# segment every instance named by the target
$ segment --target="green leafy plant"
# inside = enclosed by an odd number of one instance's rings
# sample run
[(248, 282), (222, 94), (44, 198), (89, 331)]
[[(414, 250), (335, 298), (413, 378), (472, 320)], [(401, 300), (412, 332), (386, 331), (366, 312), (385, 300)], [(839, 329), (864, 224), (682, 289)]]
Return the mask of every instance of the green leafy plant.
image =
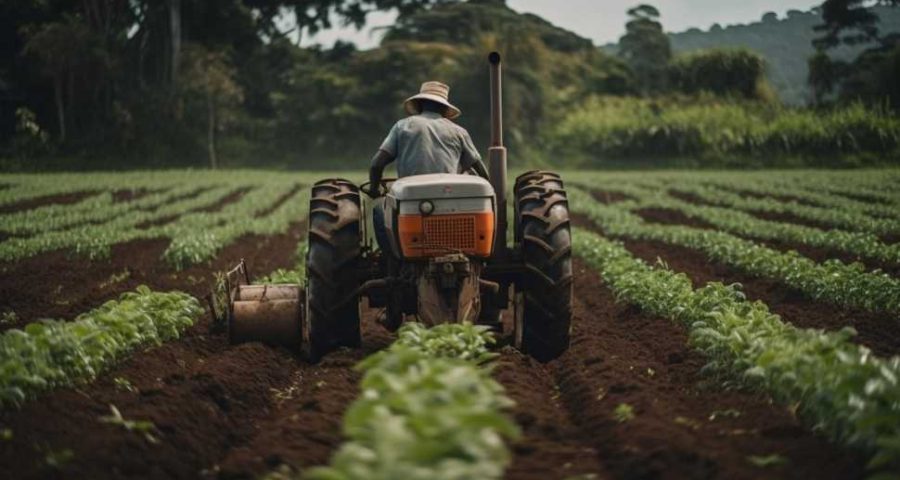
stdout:
[(0, 317), (0, 325), (8, 325), (15, 324), (18, 320), (17, 314), (13, 311), (4, 311)]
[(334, 454), (330, 466), (313, 469), (303, 478), (324, 480), (393, 478), (432, 479), (500, 478), (512, 456), (504, 440), (518, 438), (517, 426), (501, 412), (513, 404), (483, 366), (493, 357), (486, 349), (494, 340), (485, 328), (470, 325), (448, 324), (429, 329), (417, 324), (407, 324), (399, 331), (398, 340), (387, 349), (365, 359), (357, 368), (365, 372), (361, 384), (361, 395), (344, 414), (343, 431), (349, 440)]
[(620, 244), (584, 231), (575, 231), (572, 245), (602, 277), (620, 300), (639, 306), (651, 314), (669, 318), (688, 328), (690, 344), (708, 358), (704, 372), (717, 375), (727, 382), (764, 391), (780, 402), (796, 406), (798, 415), (808, 424), (844, 443), (859, 447), (871, 453), (869, 467), (874, 472), (896, 471), (900, 466), (900, 363), (900, 357), (884, 359), (873, 356), (869, 350), (852, 342), (852, 328), (836, 332), (797, 328), (784, 322), (761, 302), (748, 302), (736, 287), (714, 282), (695, 290), (687, 275), (675, 273), (662, 266), (651, 266), (633, 256)]
[(620, 423), (624, 423), (633, 420), (635, 416), (634, 410), (632, 406), (626, 403), (619, 403), (613, 411), (613, 417), (616, 421)]
[(132, 392), (137, 391), (133, 385), (127, 378), (121, 377), (115, 377), (113, 380), (115, 387), (119, 390), (123, 391)]
[(119, 299), (110, 301), (70, 322), (48, 320), (29, 324), (23, 329), (12, 329), (0, 335), (0, 403), (3, 407), (16, 406), (46, 390), (61, 386), (68, 386), (91, 380), (135, 349), (155, 345), (177, 337), (198, 318), (203, 310), (196, 299), (182, 292), (156, 293), (145, 286), (140, 286), (135, 291), (122, 294)]
[(579, 189), (569, 187), (568, 192), (573, 211), (585, 215), (597, 224), (606, 234), (624, 238), (659, 241), (667, 244), (687, 247), (704, 253), (709, 258), (755, 276), (777, 280), (814, 298), (841, 305), (873, 311), (895, 313), (900, 312), (900, 280), (880, 272), (867, 272), (861, 264), (856, 263), (848, 265), (836, 260), (828, 260), (820, 264), (793, 251), (784, 253), (720, 231), (706, 230), (680, 225), (648, 224), (640, 217), (616, 205), (605, 205), (595, 202), (590, 195)]
[(109, 424), (121, 427), (130, 432), (135, 432), (140, 434), (150, 443), (155, 444), (159, 443), (158, 438), (153, 434), (158, 432), (154, 423), (144, 420), (131, 420), (125, 419), (115, 405), (109, 405), (111, 414), (107, 416), (103, 416), (99, 418), (100, 422)]
[(66, 448), (61, 449), (47, 449), (44, 453), (44, 457), (43, 462), (46, 467), (53, 469), (60, 469), (76, 457), (72, 449)]
[(748, 461), (755, 466), (763, 468), (781, 466), (787, 464), (789, 460), (781, 455), (777, 454), (770, 454), (768, 455), (751, 455), (747, 457)]

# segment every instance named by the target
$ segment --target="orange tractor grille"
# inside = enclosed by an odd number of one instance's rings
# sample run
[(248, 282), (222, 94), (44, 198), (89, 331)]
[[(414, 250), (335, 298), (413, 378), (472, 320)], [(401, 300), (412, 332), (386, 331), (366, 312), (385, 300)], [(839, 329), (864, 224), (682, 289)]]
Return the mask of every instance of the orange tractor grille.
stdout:
[(442, 214), (426, 216), (418, 215), (399, 215), (398, 220), (398, 232), (403, 256), (408, 258), (436, 256), (456, 252), (460, 252), (468, 255), (486, 257), (490, 256), (494, 239), (494, 212), (480, 212), (471, 214)]
[(475, 249), (475, 216), (438, 215), (424, 218), (424, 242), (426, 247), (439, 247), (463, 250)]

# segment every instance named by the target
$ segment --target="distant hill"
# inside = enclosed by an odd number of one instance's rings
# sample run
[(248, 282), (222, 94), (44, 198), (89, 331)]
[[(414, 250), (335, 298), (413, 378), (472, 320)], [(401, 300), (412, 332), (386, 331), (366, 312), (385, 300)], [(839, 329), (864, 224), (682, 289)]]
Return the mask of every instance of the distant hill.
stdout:
[[(746, 47), (763, 55), (768, 63), (770, 81), (784, 103), (796, 105), (807, 103), (812, 97), (807, 82), (807, 60), (814, 52), (811, 41), (820, 35), (812, 30), (814, 26), (821, 23), (821, 16), (816, 11), (804, 12), (791, 9), (783, 19), (772, 13), (764, 14), (761, 21), (743, 25), (730, 25), (725, 27), (715, 24), (707, 31), (694, 28), (681, 33), (669, 33), (673, 49), (677, 53), (717, 47)], [(900, 32), (900, 8), (877, 7), (873, 10), (880, 16), (880, 33)], [(835, 59), (851, 60), (868, 46), (842, 46), (829, 51), (829, 55)], [(617, 50), (617, 44), (609, 44), (602, 48), (612, 54)]]

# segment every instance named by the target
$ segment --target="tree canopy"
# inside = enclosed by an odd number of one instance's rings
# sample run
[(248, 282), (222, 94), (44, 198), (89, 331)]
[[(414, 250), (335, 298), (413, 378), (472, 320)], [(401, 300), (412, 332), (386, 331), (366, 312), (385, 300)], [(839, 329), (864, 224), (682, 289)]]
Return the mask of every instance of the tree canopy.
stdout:
[(663, 31), (662, 25), (659, 21), (660, 13), (654, 6), (643, 4), (627, 10), (629, 19), (626, 25), (626, 32), (619, 42), (619, 56), (627, 63), (634, 73), (642, 91), (647, 92), (653, 92), (660, 91), (665, 88), (666, 76), (666, 66), (672, 55), (669, 39)]

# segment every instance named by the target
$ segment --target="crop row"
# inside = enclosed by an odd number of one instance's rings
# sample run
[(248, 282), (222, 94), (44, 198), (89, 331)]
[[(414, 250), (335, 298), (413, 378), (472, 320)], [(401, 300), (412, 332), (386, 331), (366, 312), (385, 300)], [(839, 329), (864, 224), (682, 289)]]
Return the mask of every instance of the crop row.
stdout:
[[(839, 172), (828, 175), (824, 172), (814, 172), (806, 174), (799, 178), (790, 176), (784, 178), (785, 181), (790, 181), (804, 189), (810, 191), (825, 192), (839, 195), (860, 198), (866, 198), (889, 204), (900, 204), (900, 194), (894, 186), (900, 179), (896, 170), (877, 170), (873, 171), (863, 171), (850, 175), (846, 172)], [(778, 178), (782, 175), (771, 175), (770, 178)]]
[(3, 231), (18, 235), (31, 234), (64, 229), (83, 224), (99, 224), (119, 217), (139, 214), (141, 210), (152, 211), (168, 203), (200, 193), (202, 189), (189, 185), (181, 185), (174, 188), (150, 194), (131, 202), (115, 202), (112, 192), (106, 192), (91, 196), (74, 204), (53, 204), (30, 210), (15, 212), (0, 216), (0, 227)]
[[(168, 229), (166, 236), (173, 239), (162, 256), (170, 264), (179, 269), (212, 259), (220, 249), (244, 234), (271, 235), (287, 231), (290, 225), (305, 219), (309, 201), (309, 190), (293, 185), (283, 189), (266, 188), (248, 193), (247, 198), (256, 193), (260, 194), (228, 206), (217, 212), (193, 214), (181, 218)], [(263, 215), (266, 210), (276, 205), (279, 201), (283, 201), (274, 210)]]
[(171, 188), (175, 185), (188, 184), (201, 184), (210, 182), (227, 183), (228, 177), (219, 173), (211, 173), (196, 171), (167, 172), (163, 171), (146, 171), (144, 172), (116, 173), (54, 174), (12, 174), (0, 175), (1, 183), (11, 185), (7, 188), (0, 190), (0, 206), (9, 205), (42, 197), (83, 192), (128, 191), (159, 191)]
[(414, 480), (447, 479), (500, 479), (512, 456), (505, 441), (519, 437), (518, 427), (502, 412), (513, 404), (496, 381), (491, 378), (488, 362), (496, 356), (487, 350), (495, 341), (486, 328), (469, 324), (444, 324), (427, 329), (423, 325), (410, 323), (402, 327), (395, 342), (387, 349), (370, 356), (356, 367), (364, 373), (361, 383), (361, 394), (343, 415), (343, 433), (348, 439), (333, 456), (329, 466), (313, 469), (303, 477), (309, 480), (405, 479)]
[(728, 265), (751, 275), (776, 280), (807, 295), (812, 298), (840, 305), (872, 311), (895, 314), (900, 312), (900, 281), (880, 272), (866, 272), (863, 265), (856, 263), (848, 265), (836, 260), (828, 260), (819, 264), (792, 251), (783, 253), (734, 236), (725, 232), (700, 229), (677, 225), (647, 224), (638, 216), (623, 209), (598, 203), (581, 189), (569, 187), (569, 196), (573, 211), (586, 215), (608, 235), (634, 239), (659, 241), (667, 244), (681, 246), (703, 252), (711, 260)]
[[(168, 238), (172, 240), (163, 257), (178, 269), (213, 258), (218, 250), (240, 236), (251, 233), (267, 235), (286, 231), (289, 225), (304, 218), (306, 192), (295, 194), (299, 187), (293, 184), (283, 183), (247, 190), (249, 185), (235, 184), (210, 188), (195, 196), (164, 204), (153, 210), (133, 210), (100, 224), (86, 224), (66, 230), (51, 231), (31, 237), (9, 239), (0, 244), (0, 260), (18, 260), (51, 250), (66, 249), (93, 259), (108, 257), (112, 245), (139, 239)], [(215, 211), (207, 211), (227, 197), (245, 191), (239, 200), (227, 204)], [(286, 197), (290, 197), (272, 212), (268, 212)]]
[[(796, 197), (806, 202), (826, 206), (841, 202), (844, 197), (851, 201), (843, 206), (861, 205), (852, 201), (868, 200), (889, 205), (900, 205), (900, 192), (894, 187), (900, 180), (900, 174), (895, 170), (864, 170), (842, 171), (814, 170), (792, 170), (770, 171), (763, 170), (738, 172), (675, 171), (641, 172), (573, 172), (563, 177), (589, 183), (644, 186), (655, 189), (666, 188), (671, 185), (719, 185), (736, 191), (755, 192), (762, 194)], [(880, 212), (890, 213), (880, 207), (874, 208)], [(831, 196), (818, 196), (823, 194), (831, 194)]]
[(782, 241), (845, 252), (857, 256), (876, 260), (892, 265), (900, 265), (900, 244), (886, 244), (873, 234), (832, 229), (828, 230), (776, 221), (765, 220), (738, 210), (707, 205), (694, 204), (671, 197), (663, 191), (656, 192), (635, 187), (608, 186), (604, 185), (604, 191), (622, 193), (636, 199), (617, 202), (614, 207), (634, 211), (647, 208), (657, 208), (678, 211), (691, 218), (701, 220), (725, 231), (749, 238)]
[(838, 441), (864, 449), (872, 454), (869, 465), (872, 472), (896, 473), (900, 467), (900, 355), (887, 360), (873, 356), (867, 348), (851, 343), (852, 329), (829, 333), (812, 329), (799, 329), (785, 323), (761, 302), (747, 302), (738, 287), (715, 282), (695, 290), (689, 278), (658, 265), (653, 267), (634, 257), (620, 244), (583, 230), (576, 230), (573, 242), (576, 251), (597, 271), (619, 299), (684, 325), (688, 331), (690, 344), (707, 356), (705, 371), (721, 375), (723, 380), (764, 391), (782, 404), (795, 406), (801, 418), (814, 429), (823, 431)]
[(231, 185), (235, 184), (256, 185), (274, 185), (300, 183), (308, 184), (326, 175), (313, 172), (297, 173), (244, 170), (239, 171), (231, 170), (210, 171), (206, 170), (170, 170), (168, 171), (139, 171), (120, 173), (53, 173), (31, 174), (0, 174), (0, 184), (9, 186), (0, 190), (0, 206), (5, 206), (46, 196), (82, 192), (111, 192), (124, 191), (153, 193), (189, 185), (198, 188), (216, 185)]
[(133, 211), (128, 215), (118, 217), (101, 224), (87, 224), (66, 230), (50, 231), (30, 237), (10, 238), (0, 244), (0, 260), (9, 261), (22, 259), (52, 250), (63, 249), (70, 250), (93, 259), (108, 257), (111, 245), (136, 239), (162, 236), (162, 226), (146, 228), (137, 228), (143, 224), (150, 224), (172, 218), (195, 209), (200, 209), (213, 206), (239, 187), (227, 187), (223, 186), (209, 189), (196, 196), (162, 205), (158, 209)]
[(805, 205), (795, 201), (785, 201), (769, 198), (749, 198), (717, 188), (680, 184), (670, 186), (670, 190), (692, 195), (705, 202), (751, 212), (774, 213), (790, 214), (799, 218), (825, 225), (843, 228), (850, 230), (868, 232), (880, 235), (889, 235), (900, 234), (900, 220), (893, 218), (877, 218), (857, 212)]
[(279, 268), (257, 281), (256, 283), (269, 284), (303, 284), (305, 280), (305, 269), (307, 250), (307, 243), (305, 239), (298, 243), (295, 253), (295, 267), (288, 269)]
[(181, 292), (159, 293), (142, 286), (135, 291), (123, 294), (118, 300), (113, 300), (70, 321), (47, 320), (29, 324), (23, 330), (15, 329), (9, 330), (0, 335), (0, 407), (17, 406), (44, 391), (61, 386), (70, 386), (82, 382), (90, 381), (134, 350), (161, 343), (177, 337), (196, 320), (202, 310), (196, 299)]
[(831, 193), (823, 191), (822, 187), (810, 187), (794, 181), (775, 178), (764, 181), (750, 181), (740, 180), (732, 177), (714, 179), (702, 182), (711, 186), (721, 188), (735, 192), (748, 192), (759, 195), (770, 196), (793, 197), (816, 206), (831, 208), (851, 213), (860, 212), (878, 217), (900, 218), (900, 204), (858, 200), (844, 195)]

